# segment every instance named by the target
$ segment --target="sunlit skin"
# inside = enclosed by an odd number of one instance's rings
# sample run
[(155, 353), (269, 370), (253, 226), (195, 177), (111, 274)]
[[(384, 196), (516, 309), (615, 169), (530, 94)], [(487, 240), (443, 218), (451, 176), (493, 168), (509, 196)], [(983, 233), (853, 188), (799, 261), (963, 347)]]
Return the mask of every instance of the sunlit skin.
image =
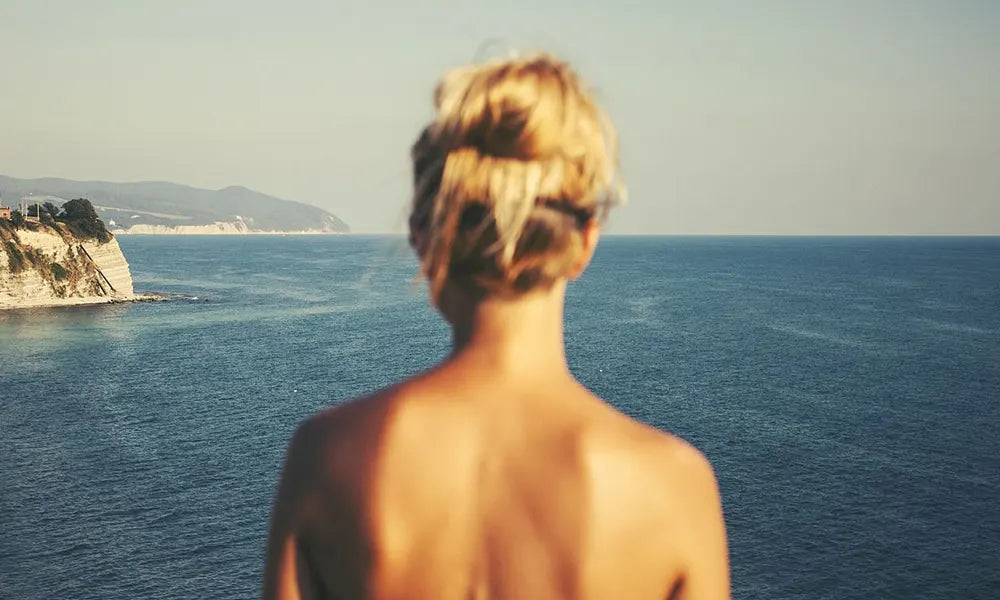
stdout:
[[(685, 441), (641, 424), (612, 409), (575, 380), (567, 366), (563, 336), (564, 282), (511, 299), (472, 296), (449, 284), (435, 304), (453, 328), (453, 353), (436, 367), (388, 389), (320, 413), (301, 425), (291, 441), (272, 515), (263, 589), (263, 598), (479, 599), (494, 598), (722, 599), (730, 596), (725, 530), (715, 477), (707, 460)], [(593, 222), (584, 231), (584, 251), (566, 279), (578, 277), (591, 258), (599, 235)]]

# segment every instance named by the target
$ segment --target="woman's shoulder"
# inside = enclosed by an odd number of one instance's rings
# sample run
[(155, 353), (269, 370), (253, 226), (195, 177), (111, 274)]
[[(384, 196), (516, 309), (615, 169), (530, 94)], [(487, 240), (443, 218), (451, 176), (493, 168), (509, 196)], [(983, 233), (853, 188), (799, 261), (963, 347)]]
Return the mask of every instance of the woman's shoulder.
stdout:
[(395, 399), (399, 395), (398, 385), (382, 389), (366, 395), (339, 402), (312, 415), (298, 425), (292, 439), (291, 448), (305, 451), (330, 453), (338, 446), (347, 445), (356, 448), (361, 441), (375, 437), (391, 415)]
[(588, 435), (586, 458), (592, 490), (595, 514), (611, 523), (611, 530), (629, 532), (642, 538), (641, 543), (674, 564), (690, 555), (692, 548), (701, 547), (700, 536), (716, 527), (720, 512), (720, 502), (715, 474), (710, 463), (703, 453), (682, 438), (638, 422), (622, 414), (610, 418), (600, 427), (592, 430)]
[(703, 453), (683, 438), (642, 423), (607, 406), (599, 418), (600, 426), (590, 428), (588, 445), (595, 460), (604, 464), (608, 470), (631, 470), (635, 481), (643, 481), (643, 487), (662, 490), (665, 499), (677, 498), (676, 491), (680, 487), (692, 496), (702, 498), (716, 493), (716, 480), (712, 465)]
[(356, 471), (359, 466), (352, 463), (374, 461), (376, 453), (383, 450), (390, 430), (398, 430), (402, 412), (407, 414), (415, 399), (423, 395), (421, 375), (368, 394), (341, 402), (314, 414), (299, 424), (292, 438), (288, 458), (311, 462), (323, 461), (315, 466), (330, 475)]

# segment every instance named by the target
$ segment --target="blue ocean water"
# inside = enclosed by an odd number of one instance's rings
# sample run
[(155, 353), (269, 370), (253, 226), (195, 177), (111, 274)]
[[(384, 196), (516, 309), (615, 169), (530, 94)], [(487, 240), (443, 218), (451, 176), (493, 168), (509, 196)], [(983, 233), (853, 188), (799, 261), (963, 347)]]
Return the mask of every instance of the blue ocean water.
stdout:
[[(720, 479), (730, 540), (735, 598), (997, 598), (1000, 584), (1000, 238), (620, 238), (604, 239), (591, 269), (571, 288), (566, 315), (570, 367), (583, 382), (627, 414), (690, 439), (712, 459)], [(248, 598), (257, 596), (268, 512), (285, 445), (296, 423), (314, 411), (424, 369), (447, 353), (448, 333), (413, 280), (416, 264), (399, 237), (121, 237), (138, 289), (178, 294), (185, 298), (161, 303), (0, 312), (0, 599)]]

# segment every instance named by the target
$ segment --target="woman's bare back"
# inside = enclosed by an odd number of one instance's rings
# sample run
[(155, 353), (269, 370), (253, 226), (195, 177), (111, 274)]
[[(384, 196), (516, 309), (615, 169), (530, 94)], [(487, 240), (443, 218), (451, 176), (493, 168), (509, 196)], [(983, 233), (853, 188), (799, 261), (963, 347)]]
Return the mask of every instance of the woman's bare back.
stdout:
[[(442, 367), (376, 395), (317, 415), (300, 428), (293, 443), (275, 514), (272, 544), (285, 556), (270, 556), (275, 567), (317, 597), (398, 598), (607, 598), (728, 597), (725, 539), (714, 477), (705, 459), (685, 442), (638, 424), (608, 407), (569, 377), (536, 379), (497, 376), (493, 370), (446, 362)], [(275, 545), (275, 535), (287, 540)]]
[(388, 390), (315, 416), (299, 429), (292, 443), (273, 513), (264, 586), (264, 598), (322, 597), (371, 599), (620, 598), (659, 600), (666, 597), (728, 598), (728, 572), (724, 526), (714, 476), (705, 458), (684, 442), (634, 422), (605, 405), (574, 380), (567, 365), (563, 326), (567, 283), (581, 275), (593, 256), (606, 210), (624, 198), (614, 128), (570, 66), (543, 54), (457, 68), (444, 75), (434, 91), (435, 115), (412, 147), (414, 194), (409, 219), (409, 239), (427, 279), (431, 301), (452, 328), (452, 354), (438, 367)]

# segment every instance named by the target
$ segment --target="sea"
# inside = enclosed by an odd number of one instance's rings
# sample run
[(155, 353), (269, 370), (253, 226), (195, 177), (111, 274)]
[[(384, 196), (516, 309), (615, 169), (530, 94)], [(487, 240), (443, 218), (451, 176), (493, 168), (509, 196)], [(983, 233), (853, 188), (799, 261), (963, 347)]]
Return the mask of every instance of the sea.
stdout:
[[(577, 378), (612, 405), (641, 421), (683, 437), (703, 451), (717, 471), (727, 524), (735, 599), (1000, 599), (1000, 237), (612, 237), (603, 239), (590, 269), (570, 286), (566, 315), (568, 361)], [(401, 236), (121, 236), (137, 290), (171, 295), (171, 301), (0, 312), (0, 599), (122, 599), (253, 598), (259, 594), (268, 515), (286, 445), (296, 425), (312, 413), (429, 368), (449, 351), (449, 330), (429, 305), (412, 256)]]

